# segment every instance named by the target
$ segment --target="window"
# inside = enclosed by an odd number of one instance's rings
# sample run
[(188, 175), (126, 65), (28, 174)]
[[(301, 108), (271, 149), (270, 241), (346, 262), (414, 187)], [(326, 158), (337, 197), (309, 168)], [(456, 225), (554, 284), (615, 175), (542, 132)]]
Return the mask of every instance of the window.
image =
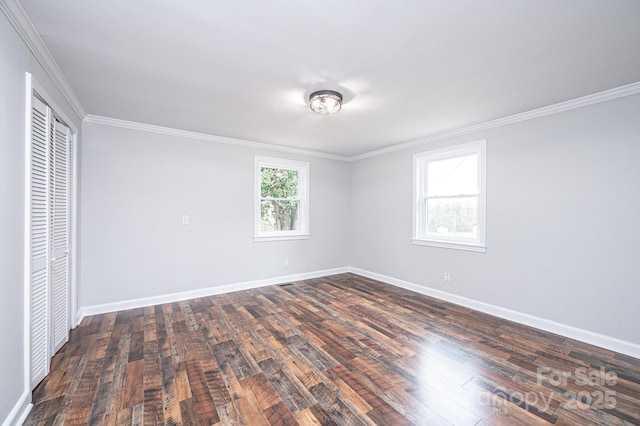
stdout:
[(308, 210), (309, 163), (303, 162), (256, 156), (255, 161), (256, 198), (255, 203), (255, 222), (254, 241), (266, 241), (290, 239), (304, 239), (309, 237)]
[(414, 231), (413, 244), (485, 252), (486, 248), (485, 239), (485, 188), (486, 141), (480, 141), (414, 155)]

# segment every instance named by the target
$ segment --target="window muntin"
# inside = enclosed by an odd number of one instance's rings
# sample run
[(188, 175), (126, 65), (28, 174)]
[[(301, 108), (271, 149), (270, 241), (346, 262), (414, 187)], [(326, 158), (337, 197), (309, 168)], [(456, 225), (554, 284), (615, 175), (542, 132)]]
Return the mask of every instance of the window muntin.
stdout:
[(256, 157), (256, 219), (254, 237), (255, 241), (308, 238), (308, 163), (264, 157)]
[(485, 251), (485, 161), (486, 141), (482, 141), (414, 155), (415, 190), (414, 199), (414, 209), (415, 215), (413, 240), (415, 244), (480, 251)]

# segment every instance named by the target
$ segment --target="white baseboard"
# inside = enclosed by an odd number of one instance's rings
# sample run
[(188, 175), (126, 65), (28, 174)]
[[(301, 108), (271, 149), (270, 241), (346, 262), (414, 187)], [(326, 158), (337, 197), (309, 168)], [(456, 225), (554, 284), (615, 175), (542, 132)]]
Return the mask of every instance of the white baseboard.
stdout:
[(468, 298), (391, 277), (354, 267), (348, 267), (349, 271), (356, 274), (402, 288), (449, 302), (512, 321), (600, 347), (628, 355), (640, 359), (640, 345), (627, 341), (593, 332), (513, 310)]
[(18, 426), (23, 424), (29, 413), (32, 407), (31, 398), (31, 392), (25, 391), (18, 400), (9, 414), (3, 422), (1, 426)]
[(226, 285), (182, 292), (123, 301), (84, 307), (80, 308), (76, 316), (76, 326), (80, 323), (85, 316), (95, 315), (129, 309), (152, 306), (156, 305), (221, 294), (273, 285), (345, 273), (350, 272), (348, 267), (336, 268), (269, 278), (258, 280), (242, 282)]
[(77, 313), (77, 325), (86, 316), (94, 315), (179, 301), (250, 289), (296, 281), (333, 275), (349, 272), (432, 297), (522, 324), (634, 357), (640, 359), (640, 345), (627, 341), (582, 329), (535, 316), (420, 285), (355, 267), (342, 267), (336, 268), (251, 281), (242, 282), (221, 286), (130, 300), (98, 305), (83, 307)]

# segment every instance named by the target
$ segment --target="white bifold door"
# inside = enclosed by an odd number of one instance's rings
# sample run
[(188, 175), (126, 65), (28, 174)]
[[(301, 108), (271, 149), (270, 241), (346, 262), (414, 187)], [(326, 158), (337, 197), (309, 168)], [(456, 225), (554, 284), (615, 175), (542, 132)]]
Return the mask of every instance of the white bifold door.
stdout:
[(70, 273), (72, 182), (71, 131), (44, 102), (34, 95), (32, 101), (30, 149), (31, 157), (30, 182), (30, 354), (31, 387), (35, 387), (48, 373), (50, 359), (68, 339), (70, 324)]

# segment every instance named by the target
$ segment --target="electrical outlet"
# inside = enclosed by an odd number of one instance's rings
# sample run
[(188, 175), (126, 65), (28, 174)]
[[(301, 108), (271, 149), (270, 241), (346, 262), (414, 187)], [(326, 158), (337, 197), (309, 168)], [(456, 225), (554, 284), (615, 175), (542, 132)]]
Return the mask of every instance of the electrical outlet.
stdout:
[(445, 282), (449, 282), (451, 281), (450, 274), (451, 273), (445, 272), (444, 275), (444, 280)]
[(285, 268), (289, 266), (289, 261), (288, 259), (284, 259), (283, 264), (283, 265)]
[(189, 225), (190, 221), (189, 215), (182, 215), (182, 224), (185, 225)]

